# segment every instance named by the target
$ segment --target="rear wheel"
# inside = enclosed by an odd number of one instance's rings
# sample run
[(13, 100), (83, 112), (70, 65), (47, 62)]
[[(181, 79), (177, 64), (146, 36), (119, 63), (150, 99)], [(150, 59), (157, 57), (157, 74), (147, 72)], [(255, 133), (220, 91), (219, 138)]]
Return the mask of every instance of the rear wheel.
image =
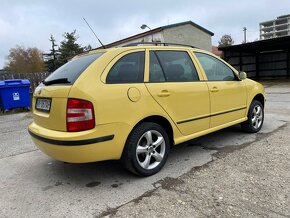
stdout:
[(260, 101), (254, 100), (252, 102), (248, 112), (248, 120), (243, 123), (242, 124), (242, 129), (246, 132), (251, 133), (255, 133), (259, 131), (262, 127), (264, 119), (264, 110), (263, 106)]
[(122, 161), (125, 167), (130, 171), (138, 175), (143, 176), (149, 176), (154, 174), (161, 170), (165, 163), (167, 159), (170, 147), (170, 141), (168, 135), (164, 129), (159, 124), (149, 122), (145, 122), (138, 125), (132, 132), (129, 136), (124, 149), (122, 157)]

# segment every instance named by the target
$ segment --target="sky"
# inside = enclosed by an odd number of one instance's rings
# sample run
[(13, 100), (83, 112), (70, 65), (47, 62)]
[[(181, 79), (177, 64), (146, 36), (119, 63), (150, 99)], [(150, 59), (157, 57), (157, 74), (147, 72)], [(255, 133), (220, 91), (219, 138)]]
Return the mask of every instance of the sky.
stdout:
[(58, 43), (63, 40), (63, 33), (67, 32), (71, 32), (76, 29), (79, 38), (77, 42), (83, 46), (90, 44), (93, 48), (100, 46), (98, 42), (84, 21), (83, 17), (87, 20), (103, 43), (106, 44), (146, 31), (140, 28), (141, 24), (146, 24), (152, 29), (161, 26), (190, 20), (202, 26), (215, 34), (212, 39), (212, 44), (217, 46), (219, 40), (223, 34), (230, 34), (233, 38), (236, 44), (240, 44), (243, 40), (243, 27), (248, 28), (247, 37), (248, 41), (253, 41), (259, 39), (259, 23), (265, 21), (274, 19), (278, 16), (290, 14), (290, 0), (241, 0), (237, 1), (231, 0), (205, 0), (201, 1), (193, 0), (145, 0), (141, 1), (131, 0), (84, 0), (80, 1), (72, 0), (0, 0), (0, 69), (4, 67), (6, 59), (10, 49), (18, 45), (26, 47), (36, 47), (45, 53), (49, 52), (51, 45), (49, 41), (51, 33)]

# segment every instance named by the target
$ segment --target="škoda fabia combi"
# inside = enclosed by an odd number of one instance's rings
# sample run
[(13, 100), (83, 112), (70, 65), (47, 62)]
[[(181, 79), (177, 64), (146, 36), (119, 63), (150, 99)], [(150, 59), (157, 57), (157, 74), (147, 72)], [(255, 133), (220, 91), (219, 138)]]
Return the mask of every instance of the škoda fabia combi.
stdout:
[(171, 146), (240, 123), (244, 131), (254, 133), (259, 131), (263, 125), (265, 96), (264, 90), (261, 84), (246, 78), (245, 72), (239, 72), (227, 63), (208, 52), (194, 48), (164, 44), (159, 46), (149, 45), (134, 45), (117, 48), (94, 50), (77, 56), (54, 72), (41, 83), (36, 89), (33, 96), (33, 113), (34, 121), (29, 127), (29, 132), (38, 148), (48, 155), (60, 161), (75, 163), (82, 163), (106, 160), (120, 160), (128, 170), (139, 175), (148, 176), (158, 172), (165, 164)]

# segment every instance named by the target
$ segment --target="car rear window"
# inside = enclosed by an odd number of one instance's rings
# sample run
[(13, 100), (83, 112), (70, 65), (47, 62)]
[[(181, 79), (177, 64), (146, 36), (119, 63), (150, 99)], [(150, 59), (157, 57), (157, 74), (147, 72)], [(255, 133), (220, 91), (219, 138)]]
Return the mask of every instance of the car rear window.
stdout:
[(70, 84), (74, 83), (81, 74), (89, 65), (100, 57), (100, 56), (105, 53), (98, 53), (94, 54), (91, 54), (83, 56), (80, 57), (72, 60), (62, 66), (56, 70), (50, 75), (45, 79), (45, 82), (66, 78)]

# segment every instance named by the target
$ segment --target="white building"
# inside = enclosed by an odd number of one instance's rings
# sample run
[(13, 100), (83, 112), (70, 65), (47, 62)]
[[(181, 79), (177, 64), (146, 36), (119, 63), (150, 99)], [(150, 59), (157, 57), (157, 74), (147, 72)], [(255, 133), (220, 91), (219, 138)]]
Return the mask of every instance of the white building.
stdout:
[(112, 47), (117, 47), (125, 45), (130, 43), (143, 42), (161, 42), (174, 43), (190, 45), (196, 47), (200, 48), (205, 50), (212, 51), (212, 44), (211, 37), (215, 34), (210, 31), (202, 27), (191, 21), (186, 21), (188, 22), (184, 22), (163, 26), (129, 37), (106, 45), (107, 48)]
[(267, 39), (271, 38), (287, 36), (290, 35), (290, 13), (289, 15), (285, 15), (277, 17), (277, 19), (267, 21), (260, 23), (260, 39)]

